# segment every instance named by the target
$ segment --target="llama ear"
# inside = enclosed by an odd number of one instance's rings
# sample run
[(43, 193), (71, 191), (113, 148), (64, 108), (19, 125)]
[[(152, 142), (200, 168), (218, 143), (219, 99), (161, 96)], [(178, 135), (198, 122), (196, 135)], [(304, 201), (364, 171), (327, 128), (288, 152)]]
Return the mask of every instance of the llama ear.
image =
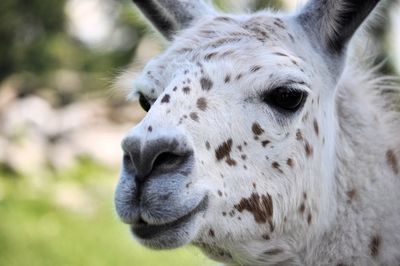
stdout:
[(170, 41), (176, 33), (183, 29), (187, 28), (193, 22), (206, 15), (216, 14), (216, 11), (210, 6), (205, 3), (201, 0), (132, 0), (160, 33)]
[(317, 40), (321, 42), (323, 48), (334, 54), (341, 54), (345, 49), (347, 45), (354, 33), (375, 7), (378, 4), (379, 0), (310, 0), (309, 2), (299, 14), (298, 19), (307, 32), (312, 32)]

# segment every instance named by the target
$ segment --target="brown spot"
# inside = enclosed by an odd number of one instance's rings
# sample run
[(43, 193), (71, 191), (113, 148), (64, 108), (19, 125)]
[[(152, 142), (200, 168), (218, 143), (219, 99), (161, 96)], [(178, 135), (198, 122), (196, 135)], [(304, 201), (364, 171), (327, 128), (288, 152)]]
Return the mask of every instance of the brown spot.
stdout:
[(186, 184), (186, 188), (189, 188), (192, 183), (193, 182), (190, 182)]
[(222, 215), (225, 216), (228, 214), (226, 212), (222, 212)]
[(261, 142), (262, 146), (265, 147), (271, 142), (269, 140), (265, 140)]
[(295, 60), (291, 60), (291, 61), (294, 65), (299, 66), (299, 65)]
[(285, 29), (284, 23), (281, 19), (277, 19), (274, 21), (274, 25), (275, 25), (282, 29)]
[(252, 130), (255, 135), (260, 135), (264, 133), (264, 132), (263, 128), (258, 124), (260, 123), (254, 122), (252, 126)]
[(187, 53), (192, 51), (194, 49), (190, 48), (183, 48), (181, 49), (180, 50), (179, 48), (178, 53)]
[(308, 121), (309, 114), (307, 111), (303, 117), (302, 116), (302, 120), (304, 123), (307, 119)]
[(313, 153), (313, 149), (311, 145), (310, 145), (308, 141), (305, 141), (305, 146), (304, 146), (307, 157), (310, 157)]
[(299, 211), (302, 215), (304, 213), (305, 209), (305, 204), (303, 203), (302, 202), (299, 208)]
[(176, 85), (173, 89), (173, 91), (176, 91), (177, 89)]
[(218, 192), (218, 194), (221, 198), (223, 194), (222, 193), (219, 189)]
[(236, 77), (236, 80), (240, 80), (242, 76), (241, 72), (240, 75), (239, 73)]
[(285, 29), (284, 25), (281, 24), (275, 21), (274, 24), (275, 25), (282, 29)]
[(319, 127), (318, 122), (314, 119), (313, 123), (314, 129), (315, 132), (318, 137), (319, 135)]
[(148, 129), (149, 132), (152, 132), (152, 126), (149, 126)]
[[(233, 50), (229, 50), (224, 52), (221, 54), (221, 57), (225, 57), (230, 55), (235, 53), (234, 52)], [(240, 41), (240, 39), (236, 39), (239, 41)]]
[(300, 141), (304, 139), (304, 138), (302, 133), (299, 128), (296, 133), (296, 139)]
[(223, 16), (221, 16), (214, 19), (216, 21), (230, 22), (235, 20), (231, 19), (233, 18)]
[(230, 155), (232, 147), (232, 143), (233, 143), (232, 139), (229, 139), (225, 142), (224, 142), (220, 145), (218, 147), (215, 151), (215, 154), (218, 161), (222, 160), (222, 159), (226, 158), (226, 163), (231, 166), (232, 166), (236, 165), (236, 161), (231, 158)]
[(230, 75), (226, 75), (224, 81), (225, 83), (229, 83), (231, 79), (231, 76)]
[(183, 86), (182, 90), (185, 94), (189, 94), (190, 90), (190, 87), (186, 87), (188, 86), (184, 87)]
[(202, 30), (201, 32), (206, 35), (214, 34), (216, 32), (212, 30)]
[(312, 219), (312, 215), (309, 213), (307, 217), (307, 222), (310, 226)]
[(252, 72), (252, 73), (256, 72), (262, 68), (262, 67), (258, 65), (254, 65), (256, 66), (251, 67), (250, 72)]
[(274, 162), (271, 164), (273, 168), (277, 170), (281, 173), (283, 173), (282, 168), (281, 170), (280, 165), (278, 162)]
[(239, 145), (237, 147), (239, 151), (242, 151), (242, 147), (243, 146)]
[(162, 99), (161, 102), (162, 103), (169, 103), (170, 99), (170, 95), (169, 94), (165, 94)]
[(264, 234), (263, 233), (262, 238), (266, 240), (270, 240), (270, 236), (268, 234)]
[(209, 142), (207, 141), (206, 140), (205, 145), (207, 150), (209, 150), (211, 147)]
[(210, 79), (206, 77), (202, 77), (200, 80), (200, 83), (203, 90), (208, 91), (212, 88), (213, 84), (213, 83)]
[(283, 252), (283, 250), (278, 248), (273, 248), (275, 249), (271, 249), (264, 252), (265, 255), (277, 255)]
[(191, 112), (189, 115), (191, 119), (197, 122), (199, 121), (199, 118), (197, 113), (195, 112)]
[(287, 160), (287, 165), (292, 168), (294, 167), (294, 163), (293, 159), (289, 158)]
[(246, 160), (247, 156), (244, 154), (242, 154), (241, 157), (243, 160)]
[(228, 165), (231, 166), (235, 166), (236, 165), (236, 161), (229, 157), (230, 158), (228, 158), (225, 160)]
[(217, 52), (212, 52), (214, 53), (210, 53), (204, 56), (205, 61), (206, 60), (209, 60), (216, 56), (217, 54)]
[(198, 108), (203, 111), (205, 111), (207, 108), (207, 101), (204, 97), (200, 97), (199, 99), (198, 97), (197, 104), (196, 102)]
[(278, 52), (276, 52), (272, 54), (274, 54), (274, 55), (286, 57), (289, 55)]
[[(213, 48), (217, 48), (223, 45), (230, 43), (236, 43), (241, 41), (241, 38), (230, 36), (232, 37), (224, 37), (217, 39), (209, 44), (209, 46)], [(220, 54), (220, 57), (224, 57), (231, 54), (233, 52), (231, 51), (225, 51), (224, 53)]]
[(307, 193), (305, 192), (303, 192), (303, 197), (306, 201), (307, 197)]
[(215, 237), (215, 233), (213, 229), (210, 228), (208, 234), (210, 237)]
[(272, 217), (273, 213), (273, 204), (271, 196), (268, 194), (260, 196), (258, 193), (252, 193), (249, 198), (242, 198), (239, 203), (233, 206), (240, 212), (243, 212), (245, 209), (253, 215), (254, 219), (257, 223), (265, 223), (268, 221), (271, 231), (273, 231)]
[(399, 167), (397, 157), (393, 150), (388, 150), (386, 153), (386, 159), (389, 166), (393, 169), (394, 173), (398, 175), (399, 173)]
[(378, 235), (376, 235), (372, 237), (369, 245), (370, 253), (371, 256), (373, 257), (377, 257), (379, 253), (379, 249), (381, 244), (381, 237)]
[(356, 189), (353, 189), (348, 191), (347, 190), (346, 194), (349, 199), (348, 202), (349, 203), (354, 199), (357, 193)]

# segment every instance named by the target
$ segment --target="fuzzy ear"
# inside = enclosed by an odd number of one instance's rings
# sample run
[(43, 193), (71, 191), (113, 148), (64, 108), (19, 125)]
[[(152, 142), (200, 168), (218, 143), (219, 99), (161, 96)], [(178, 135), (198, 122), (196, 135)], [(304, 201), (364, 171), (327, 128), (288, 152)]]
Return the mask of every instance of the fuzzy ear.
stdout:
[(159, 32), (165, 36), (170, 41), (176, 33), (183, 29), (188, 27), (191, 23), (206, 15), (216, 14), (216, 11), (201, 0), (133, 0), (133, 1)]
[(376, 6), (380, 0), (310, 0), (298, 16), (299, 21), (307, 31), (314, 35), (313, 37), (320, 41), (324, 49), (333, 54), (341, 54), (345, 49), (348, 43), (355, 32), (362, 23)]

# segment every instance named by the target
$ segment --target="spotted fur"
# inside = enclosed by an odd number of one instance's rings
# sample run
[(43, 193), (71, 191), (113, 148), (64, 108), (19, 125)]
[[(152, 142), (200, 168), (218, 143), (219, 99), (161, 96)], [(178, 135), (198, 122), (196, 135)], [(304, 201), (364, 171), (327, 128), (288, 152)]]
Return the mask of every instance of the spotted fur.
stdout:
[[(154, 8), (154, 2), (163, 7), (162, 14), (172, 27), (157, 27), (164, 35), (173, 40), (166, 51), (148, 63), (140, 76), (133, 81), (132, 95), (139, 92), (154, 102), (146, 117), (126, 135), (124, 144), (133, 139), (140, 140), (141, 145), (163, 139), (176, 141), (178, 146), (185, 145), (193, 150), (193, 159), (182, 187), (174, 174), (168, 174), (156, 182), (150, 179), (141, 193), (152, 195), (149, 199), (158, 212), (146, 212), (142, 217), (146, 222), (155, 224), (164, 222), (162, 216), (179, 218), (193, 210), (195, 206), (182, 204), (198, 204), (205, 197), (207, 205), (187, 223), (183, 229), (151, 239), (137, 238), (142, 244), (154, 248), (168, 248), (191, 244), (198, 246), (211, 258), (232, 265), (398, 265), (400, 261), (400, 144), (400, 114), (393, 110), (390, 100), (381, 93), (387, 89), (397, 90), (390, 77), (376, 76), (374, 68), (364, 69), (351, 55), (352, 47), (346, 49), (353, 34), (379, 1), (311, 0), (304, 9), (289, 15), (267, 11), (243, 15), (219, 14), (201, 1), (179, 0), (153, 0), (143, 9), (144, 1), (135, 1), (145, 13)], [(265, 102), (264, 97), (273, 89), (288, 84), (305, 92), (307, 96), (301, 108), (294, 112), (284, 112)], [(117, 210), (122, 218), (135, 211), (127, 209), (123, 195), (137, 193), (130, 178), (123, 174), (116, 195)], [(172, 193), (174, 201), (162, 198), (163, 190)], [(160, 25), (159, 20), (149, 17), (153, 24)], [(190, 7), (185, 15), (185, 5)]]

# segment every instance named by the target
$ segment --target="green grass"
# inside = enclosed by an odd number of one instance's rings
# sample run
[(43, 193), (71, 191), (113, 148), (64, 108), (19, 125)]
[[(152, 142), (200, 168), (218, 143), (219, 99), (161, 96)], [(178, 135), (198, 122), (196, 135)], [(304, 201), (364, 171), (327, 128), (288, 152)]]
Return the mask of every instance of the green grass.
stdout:
[(84, 159), (77, 167), (61, 174), (54, 174), (48, 173), (26, 177), (16, 176), (10, 173), (0, 172), (0, 265), (15, 266), (33, 266), (94, 265), (98, 266), (107, 265), (119, 266), (126, 265), (169, 265), (179, 266), (216, 265), (194, 248), (185, 248), (169, 251), (153, 251), (138, 245), (131, 237), (127, 226), (118, 221), (113, 208), (113, 190), (117, 177), (117, 172), (108, 170), (94, 164)]

